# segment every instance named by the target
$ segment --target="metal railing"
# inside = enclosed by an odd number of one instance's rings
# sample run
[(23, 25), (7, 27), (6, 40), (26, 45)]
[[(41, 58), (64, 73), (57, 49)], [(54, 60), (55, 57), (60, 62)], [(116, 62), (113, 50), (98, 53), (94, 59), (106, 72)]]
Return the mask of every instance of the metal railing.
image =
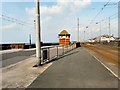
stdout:
[(68, 52), (76, 48), (76, 44), (71, 44), (73, 45), (63, 46), (65, 45), (59, 46), (61, 45), (54, 46), (50, 46), (42, 47), (41, 50), (41, 57), (42, 55), (41, 60), (41, 64), (44, 64), (53, 60), (54, 59), (56, 59), (64, 55)]

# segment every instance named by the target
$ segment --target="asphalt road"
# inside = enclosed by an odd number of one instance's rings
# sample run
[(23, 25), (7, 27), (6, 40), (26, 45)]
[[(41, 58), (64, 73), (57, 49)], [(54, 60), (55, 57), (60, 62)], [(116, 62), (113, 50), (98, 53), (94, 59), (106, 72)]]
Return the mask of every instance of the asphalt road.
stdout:
[[(8, 53), (5, 53), (1, 55), (2, 57), (2, 67), (6, 67), (7, 66), (18, 62), (26, 59), (31, 57), (32, 54), (33, 56), (36, 52), (36, 50), (32, 50), (24, 51), (25, 50), (21, 51)], [(54, 58), (54, 56), (57, 56), (57, 49), (55, 46), (54, 48), (50, 48), (50, 58)], [(59, 55), (63, 53), (63, 48), (59, 48), (58, 53)], [(64, 49), (64, 53), (66, 50), (68, 49)]]
[(35, 50), (29, 50), (27, 51), (21, 51), (9, 53), (5, 53), (1, 55), (2, 57), (2, 67), (9, 66), (7, 65), (13, 64), (26, 59), (30, 57), (31, 55), (35, 54)]
[(21, 51), (9, 53), (6, 53), (2, 54), (2, 61), (8, 59), (18, 56), (29, 56), (35, 54), (35, 50), (30, 50), (28, 51)]
[(78, 48), (70, 52), (63, 57), (59, 59), (54, 62), (53, 63), (47, 70), (37, 77), (35, 81), (34, 80), (28, 88), (118, 88), (118, 79), (114, 76), (102, 65), (92, 56), (83, 48), (81, 47), (82, 48)]

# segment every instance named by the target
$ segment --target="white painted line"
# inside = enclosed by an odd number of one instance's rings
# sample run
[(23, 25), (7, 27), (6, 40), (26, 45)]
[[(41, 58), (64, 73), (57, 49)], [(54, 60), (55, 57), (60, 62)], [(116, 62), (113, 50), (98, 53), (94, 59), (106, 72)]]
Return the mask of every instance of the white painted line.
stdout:
[(108, 70), (116, 77), (120, 80), (120, 76), (119, 78), (117, 74), (116, 74), (108, 67), (103, 63), (96, 57), (93, 55), (94, 58), (99, 62)]
[(88, 52), (88, 49), (87, 52), (90, 53), (95, 59), (99, 62), (110, 72), (117, 78), (120, 80), (120, 77), (116, 74), (108, 67), (101, 61), (95, 56), (91, 53), (89, 52)]

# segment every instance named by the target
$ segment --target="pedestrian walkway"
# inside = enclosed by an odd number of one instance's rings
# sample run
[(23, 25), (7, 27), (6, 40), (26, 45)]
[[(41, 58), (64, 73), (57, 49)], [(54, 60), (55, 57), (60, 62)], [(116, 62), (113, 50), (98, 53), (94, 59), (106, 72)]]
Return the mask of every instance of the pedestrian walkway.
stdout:
[(118, 79), (114, 76), (104, 67), (90, 54), (82, 47), (80, 48), (78, 48), (68, 53), (63, 57), (53, 62), (53, 63), (47, 70), (37, 77), (35, 81), (32, 82), (28, 88), (117, 88), (118, 86)]

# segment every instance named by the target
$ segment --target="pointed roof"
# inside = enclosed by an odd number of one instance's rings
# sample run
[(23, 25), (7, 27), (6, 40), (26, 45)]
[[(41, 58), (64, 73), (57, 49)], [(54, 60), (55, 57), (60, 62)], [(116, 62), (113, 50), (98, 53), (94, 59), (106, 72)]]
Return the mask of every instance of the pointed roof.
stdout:
[(65, 29), (61, 31), (59, 35), (70, 35), (67, 31), (67, 29), (66, 31)]
[(64, 30), (59, 33), (61, 34), (70, 34), (65, 30)]

